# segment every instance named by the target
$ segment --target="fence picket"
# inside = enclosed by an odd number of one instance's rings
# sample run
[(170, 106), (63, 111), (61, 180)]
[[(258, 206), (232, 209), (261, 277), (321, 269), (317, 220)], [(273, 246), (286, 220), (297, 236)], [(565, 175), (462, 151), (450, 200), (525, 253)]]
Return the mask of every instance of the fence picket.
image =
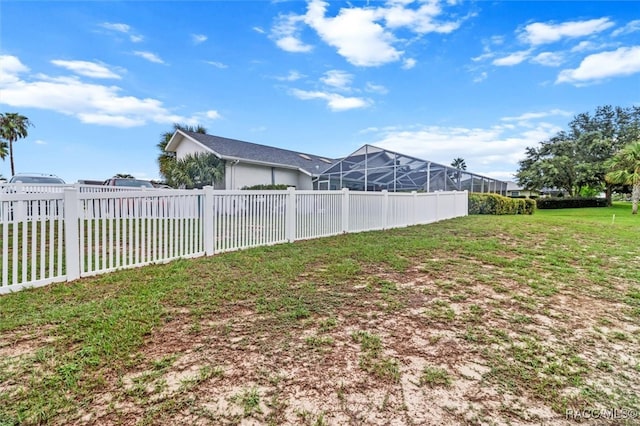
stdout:
[(165, 262), (176, 258), (209, 255), (228, 251), (352, 232), (358, 232), (429, 223), (439, 220), (468, 215), (467, 192), (408, 193), (337, 191), (298, 191), (292, 188), (282, 191), (221, 191), (208, 187), (203, 190), (116, 191), (76, 185), (44, 188), (19, 187), (22, 192), (0, 191), (0, 264), (2, 275), (0, 279), (0, 294), (36, 286), (158, 262)]

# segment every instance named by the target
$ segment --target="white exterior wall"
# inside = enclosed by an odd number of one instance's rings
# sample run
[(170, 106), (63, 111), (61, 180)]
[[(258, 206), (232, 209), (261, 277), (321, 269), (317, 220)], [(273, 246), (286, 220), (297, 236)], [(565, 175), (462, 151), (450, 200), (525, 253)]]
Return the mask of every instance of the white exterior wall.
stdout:
[(299, 187), (298, 181), (298, 177), (301, 173), (296, 170), (284, 169), (280, 169), (276, 168), (274, 173), (275, 177), (274, 184), (284, 184), (288, 186), (293, 186), (299, 189), (304, 189)]
[(225, 173), (225, 189), (240, 189), (247, 186), (277, 184), (281, 185), (294, 186), (298, 189), (303, 190), (312, 190), (312, 182), (311, 177), (296, 170), (279, 168), (274, 168), (272, 173), (272, 167), (245, 163), (240, 162), (236, 164), (232, 162), (227, 162)]
[(181, 159), (190, 154), (192, 155), (198, 153), (207, 153), (211, 152), (201, 146), (188, 139), (184, 138), (179, 144), (176, 149), (176, 158)]
[(233, 164), (233, 162), (227, 162), (226, 174), (225, 177), (226, 189), (241, 189), (246, 186), (251, 186), (259, 184), (269, 184), (271, 181), (271, 168), (262, 166), (241, 163)]
[[(275, 168), (272, 177), (272, 167), (240, 162), (235, 164), (231, 161), (227, 161), (225, 168), (225, 179), (224, 184), (220, 183), (215, 185), (215, 189), (240, 189), (246, 186), (252, 186), (262, 184), (281, 184), (289, 186), (293, 186), (300, 190), (313, 190), (311, 177), (303, 173), (293, 169)], [(176, 158), (180, 159), (190, 154), (203, 153), (210, 153), (208, 150), (196, 143), (184, 137), (176, 149)]]
[(296, 188), (299, 190), (313, 190), (313, 186), (312, 177), (304, 173), (298, 172), (298, 183)]

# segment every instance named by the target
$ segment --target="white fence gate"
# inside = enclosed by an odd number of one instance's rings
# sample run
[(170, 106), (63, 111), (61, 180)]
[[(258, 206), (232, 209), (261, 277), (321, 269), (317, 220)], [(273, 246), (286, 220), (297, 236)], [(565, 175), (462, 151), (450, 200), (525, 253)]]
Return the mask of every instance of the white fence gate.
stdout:
[(61, 281), (67, 281), (120, 269), (247, 248), (348, 233), (424, 224), (468, 214), (467, 192), (409, 193), (331, 191), (218, 191), (210, 187), (200, 190), (140, 190), (114, 191), (110, 188), (82, 186), (50, 186), (38, 188), (13, 187), (6, 185), (0, 188), (0, 294)]

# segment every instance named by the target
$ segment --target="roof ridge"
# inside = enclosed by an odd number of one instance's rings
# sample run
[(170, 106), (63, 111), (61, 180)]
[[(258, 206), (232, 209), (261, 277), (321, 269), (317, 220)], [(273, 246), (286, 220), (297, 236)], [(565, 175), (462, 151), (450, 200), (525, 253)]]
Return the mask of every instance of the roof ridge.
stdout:
[(316, 154), (312, 154), (308, 152), (296, 151), (290, 149), (277, 147), (273, 146), (231, 138), (226, 137), (222, 136), (213, 135), (206, 133), (201, 133), (189, 131), (183, 131), (191, 135), (202, 136), (206, 136), (219, 139), (259, 146), (261, 147), (283, 151), (285, 151), (299, 155), (301, 154), (316, 157), (318, 160), (323, 158), (329, 160), (334, 161), (337, 159), (330, 157)]

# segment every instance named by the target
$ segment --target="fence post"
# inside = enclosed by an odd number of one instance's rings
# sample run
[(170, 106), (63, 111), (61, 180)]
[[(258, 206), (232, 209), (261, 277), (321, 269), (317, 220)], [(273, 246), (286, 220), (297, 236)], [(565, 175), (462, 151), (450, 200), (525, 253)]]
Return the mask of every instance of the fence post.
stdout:
[(470, 191), (466, 190), (464, 192), (464, 216), (468, 216), (469, 215), (468, 210), (468, 203), (469, 199), (468, 194), (469, 196), (469, 192)]
[[(28, 204), (31, 202), (28, 200), (20, 200), (22, 201), (17, 201), (13, 203), (13, 216), (14, 220), (19, 221), (23, 221), (27, 220)], [(17, 182), (15, 186), (15, 193), (24, 193), (24, 188), (22, 182)]]
[(348, 188), (343, 188), (342, 190), (343, 194), (342, 199), (342, 233), (349, 233), (350, 204), (350, 194)]
[(287, 199), (286, 222), (286, 238), (288, 242), (294, 242), (296, 238), (296, 196), (295, 187), (287, 187)]
[(435, 208), (436, 212), (436, 219), (434, 220), (439, 221), (440, 219), (440, 201), (439, 192), (436, 192), (436, 204)]
[(216, 230), (214, 220), (214, 203), (213, 186), (205, 186), (203, 195), (204, 199), (203, 208), (204, 209), (202, 217), (203, 221), (204, 243), (205, 255), (210, 256), (214, 254), (215, 250)]
[(79, 191), (75, 188), (64, 188), (64, 245), (65, 253), (64, 257), (66, 266), (67, 281), (77, 280), (80, 276), (80, 255), (79, 224), (79, 206), (78, 197)]

